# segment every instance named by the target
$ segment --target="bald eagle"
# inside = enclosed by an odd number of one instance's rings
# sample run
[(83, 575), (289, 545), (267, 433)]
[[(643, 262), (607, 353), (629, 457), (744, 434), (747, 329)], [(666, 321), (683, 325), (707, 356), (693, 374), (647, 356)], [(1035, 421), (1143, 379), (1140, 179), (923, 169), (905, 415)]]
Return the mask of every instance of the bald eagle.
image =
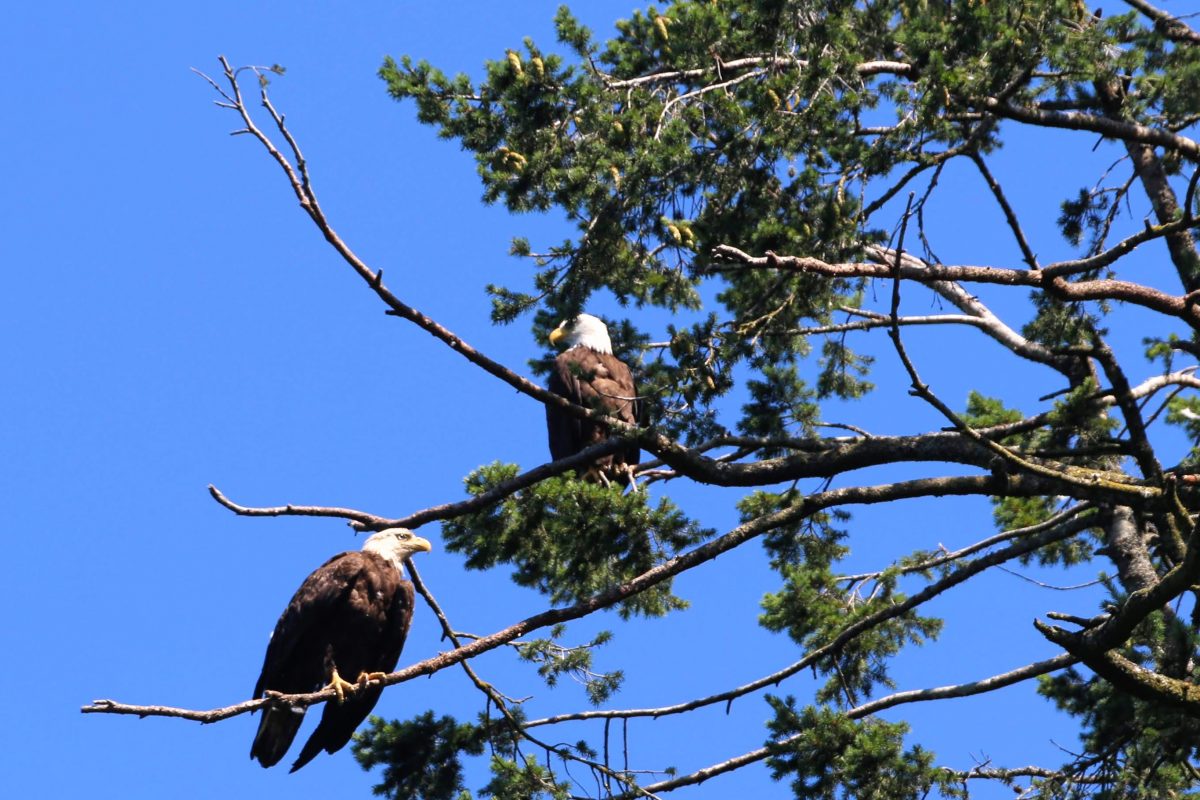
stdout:
[[(607, 328), (603, 321), (589, 314), (580, 314), (561, 323), (549, 336), (552, 345), (565, 344), (567, 349), (558, 355), (549, 377), (548, 389), (578, 405), (601, 410), (617, 420), (637, 425), (642, 419), (642, 402), (638, 399), (632, 372), (626, 364), (614, 356)], [(551, 457), (556, 461), (609, 438), (610, 426), (603, 421), (583, 420), (549, 404), (545, 409)], [(631, 443), (614, 453), (597, 459), (583, 474), (584, 479), (607, 483), (610, 478), (623, 478), (636, 488), (632, 471), (639, 461), (640, 451), (636, 443)]]
[[(268, 690), (291, 695), (333, 687), (339, 700), (325, 704), (320, 723), (305, 744), (290, 771), (299, 770), (323, 749), (331, 754), (343, 747), (377, 702), (383, 687), (366, 687), (345, 698), (345, 690), (381, 677), (395, 669), (410, 625), (414, 602), (413, 585), (403, 577), (402, 561), (416, 552), (430, 552), (431, 543), (404, 528), (392, 528), (371, 535), (359, 551), (344, 552), (331, 558), (304, 580), (276, 624), (253, 695), (257, 699)], [(266, 706), (249, 755), (266, 767), (275, 765), (288, 750), (303, 720), (304, 707)]]

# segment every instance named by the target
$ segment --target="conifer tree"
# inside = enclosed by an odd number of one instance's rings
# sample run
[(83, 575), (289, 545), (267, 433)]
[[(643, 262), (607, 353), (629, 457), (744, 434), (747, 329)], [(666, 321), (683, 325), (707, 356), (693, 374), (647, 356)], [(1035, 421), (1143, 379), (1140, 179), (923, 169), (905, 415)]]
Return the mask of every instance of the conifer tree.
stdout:
[[(387, 90), (423, 122), (475, 155), (485, 202), (564, 215), (575, 233), (558, 244), (513, 240), (528, 277), (488, 285), (496, 324), (525, 324), (540, 343), (560, 320), (607, 302), (615, 350), (636, 369), (650, 415), (645, 426), (612, 424), (616, 438), (590, 454), (634, 440), (645, 453), (638, 492), (581, 480), (583, 458), (526, 471), (499, 460), (466, 476), (467, 502), (393, 521), (346, 509), (234, 510), (345, 516), (363, 530), (443, 519), (443, 542), (472, 569), (510, 571), (513, 581), (543, 595), (550, 610), (478, 639), (446, 632), (453, 650), (393, 675), (390, 684), (461, 664), (479, 691), (479, 717), (459, 720), (432, 709), (407, 720), (374, 720), (354, 744), (359, 762), (379, 776), (378, 794), (408, 800), (687, 796), (690, 786), (743, 770), (766, 770), (798, 799), (970, 797), (999, 782), (1024, 799), (1200, 797), (1199, 535), (1196, 531), (1200, 389), (1200, 265), (1194, 240), (1200, 160), (1200, 32), (1143, 0), (1101, 10), (1076, 0), (679, 0), (620, 19), (611, 40), (584, 27), (565, 6), (556, 16), (557, 42), (522, 42), (492, 56), (479, 82), (406, 55), (382, 64)], [(673, 580), (733, 550), (752, 551), (771, 569), (758, 624), (795, 644), (796, 661), (782, 668), (742, 654), (759, 678), (687, 699), (674, 694), (672, 658), (661, 661), (662, 706), (631, 710), (621, 702), (622, 667), (594, 663), (610, 633), (577, 642), (563, 624), (612, 608), (629, 624), (670, 624), (691, 612)], [(1034, 623), (1045, 648), (939, 688), (894, 689), (894, 664), (915, 646), (937, 647), (946, 600), (994, 569), (1086, 572), (1103, 593), (1055, 595)], [(964, 765), (944, 762), (902, 723), (904, 706), (999, 692), (1034, 694), (1078, 724), (1079, 741), (1052, 763)], [(753, 700), (768, 711), (759, 741), (731, 742), (726, 761), (648, 776), (609, 753), (610, 728)], [(285, 171), (304, 210), (388, 308), (537, 403), (561, 403), (511, 365), (500, 365), (409, 305), (327, 225), (294, 140), (266, 94), (271, 70), (254, 69), (281, 148), (253, 120), (229, 65), (224, 97)], [(990, 498), (992, 517), (971, 521), (978, 541), (952, 551), (912, 530), (890, 532), (905, 554), (860, 571), (847, 565), (872, 553), (855, 508), (918, 503), (933, 518), (950, 495)], [(550, 687), (567, 676), (583, 682), (594, 706), (535, 719), (473, 667), (473, 657), (505, 645)], [(1000, 396), (940, 394), (919, 336), (939, 337), (955, 370), (975, 376), (997, 366), (1017, 376)], [(689, 484), (736, 505), (741, 523), (726, 531), (689, 517), (671, 496)], [(937, 216), (968, 208), (981, 245), (943, 257)], [(1030, 185), (1060, 203), (1052, 238), (1017, 199)], [(1092, 170), (1085, 187), (1054, 182), (1053, 160), (1070, 155)], [(996, 170), (1003, 146), (1016, 141), (1032, 155), (1024, 171)], [(886, 368), (903, 378), (901, 391), (877, 378)], [(881, 392), (888, 413), (862, 411)], [(545, 374), (550, 348), (530, 369)], [(1011, 614), (1001, 597), (990, 614)]]
[[(766, 748), (713, 771), (748, 769), (760, 759), (801, 798), (968, 796), (973, 778), (1010, 782), (1027, 798), (1192, 796), (1197, 786), (1196, 584), (1200, 552), (1193, 526), (1192, 456), (1172, 464), (1159, 456), (1164, 424), (1200, 434), (1190, 361), (1197, 353), (1199, 267), (1193, 238), (1198, 145), (1189, 135), (1200, 111), (1200, 33), (1141, 0), (1105, 17), (1081, 0), (692, 1), (635, 11), (606, 42), (562, 8), (553, 45), (528, 40), (494, 59), (478, 84), (407, 56), (386, 61), (380, 73), (395, 99), (414, 102), (420, 120), (475, 154), (486, 199), (517, 212), (558, 209), (575, 225), (576, 236), (549, 249), (516, 239), (512, 251), (531, 263), (526, 285), (491, 285), (496, 323), (530, 318), (539, 336), (601, 294), (633, 308), (660, 307), (678, 315), (666, 343), (652, 344), (633, 313), (617, 327), (622, 351), (639, 362), (654, 418), (639, 440), (674, 479), (747, 487), (739, 509), (752, 534), (736, 546), (761, 546), (780, 579), (765, 591), (761, 625), (792, 637), (826, 685), (807, 699), (772, 690)], [(1103, 606), (1065, 608), (1036, 623), (1059, 655), (943, 694), (990, 692), (1020, 681), (1078, 720), (1082, 743), (1075, 758), (1021, 769), (955, 769), (871, 713), (888, 706), (889, 662), (901, 650), (936, 638), (941, 621), (924, 604), (991, 567), (1027, 563), (1089, 566), (1108, 592)], [(557, 477), (447, 525), (448, 540), (480, 569), (513, 563), (517, 580), (568, 604), (718, 537), (660, 508)], [(913, 540), (908, 556), (850, 579), (840, 566), (856, 540), (848, 505), (978, 493), (992, 497), (997, 535), (950, 554)], [(1092, 186), (1044, 185), (1062, 201), (1058, 229), (1072, 256), (1047, 264), (1037, 253), (1061, 244), (1030, 241), (1020, 209), (988, 164), (1007, 140), (1038, 136), (1056, 147), (1099, 150)], [(977, 359), (1021, 359), (1057, 376), (1054, 396), (942, 397), (924, 381), (904, 342), (917, 325), (935, 325), (948, 338), (974, 326)], [(871, 359), (853, 346), (867, 337), (888, 337), (916, 395), (937, 411), (945, 428), (883, 437), (857, 428), (852, 401), (871, 391)], [(504, 736), (485, 797), (555, 797), (576, 794), (555, 762), (518, 756), (522, 730), (519, 716), (480, 736)], [(950, 263), (939, 261), (933, 206), (951, 200), (998, 209), (1009, 245)], [(650, 783), (606, 773), (602, 795), (657, 796), (709, 777), (697, 772)], [(1117, 358), (1112, 347), (1130, 307), (1152, 312), (1143, 358)], [(409, 723), (379, 723), (358, 744), (365, 765), (387, 760), (378, 743), (418, 734)], [(623, 613), (659, 615), (678, 606), (666, 582), (622, 604)], [(499, 486), (516, 471), (496, 464), (470, 476), (473, 494)], [(1171, 266), (1161, 284), (1131, 273), (1135, 251)], [(525, 645), (547, 675), (567, 668), (546, 640)], [(907, 465), (903, 479), (864, 482), (857, 469)], [(966, 167), (978, 179), (965, 189), (939, 186), (942, 173)], [(836, 476), (842, 489), (813, 490), (810, 479)], [(932, 294), (947, 313), (915, 315)], [(546, 532), (533, 549), (520, 544), (533, 527)], [(595, 539), (571, 538), (592, 519)], [(1034, 164), (1015, 181), (1043, 181)], [(395, 797), (450, 797), (420, 790)]]

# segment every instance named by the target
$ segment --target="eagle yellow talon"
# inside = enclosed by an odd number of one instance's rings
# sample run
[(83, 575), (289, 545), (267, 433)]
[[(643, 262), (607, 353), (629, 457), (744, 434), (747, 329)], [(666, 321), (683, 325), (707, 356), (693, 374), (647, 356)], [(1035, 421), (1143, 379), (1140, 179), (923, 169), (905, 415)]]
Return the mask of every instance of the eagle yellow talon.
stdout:
[(388, 674), (384, 672), (367, 672), (363, 671), (360, 675), (357, 682), (359, 685), (364, 686), (373, 681), (382, 681)]
[(328, 685), (324, 688), (328, 689), (331, 688), (335, 691), (339, 705), (343, 703), (345, 699), (345, 692), (355, 690), (355, 684), (345, 681), (338, 673), (336, 667), (332, 671), (332, 676)]

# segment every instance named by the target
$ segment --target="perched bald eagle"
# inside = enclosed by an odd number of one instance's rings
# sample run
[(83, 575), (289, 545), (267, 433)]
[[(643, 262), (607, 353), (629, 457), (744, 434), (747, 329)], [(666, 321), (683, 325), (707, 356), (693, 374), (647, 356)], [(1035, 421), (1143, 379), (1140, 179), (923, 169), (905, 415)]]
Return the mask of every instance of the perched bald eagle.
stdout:
[[(404, 559), (417, 552), (430, 552), (431, 543), (406, 529), (392, 528), (371, 535), (360, 550), (335, 555), (306, 578), (279, 619), (270, 640), (253, 696), (258, 699), (268, 690), (288, 694), (308, 693), (332, 686), (338, 693), (338, 702), (326, 702), (320, 721), (291, 768), (292, 773), (305, 765), (323, 749), (331, 754), (342, 748), (379, 699), (383, 687), (362, 688), (348, 698), (343, 695), (356, 684), (377, 679), (395, 669), (410, 625), (414, 602), (414, 589), (401, 570)], [(304, 718), (306, 709), (266, 706), (249, 755), (267, 768), (277, 763), (288, 750)]]
[[(565, 344), (567, 349), (557, 356), (549, 378), (548, 389), (578, 405), (601, 410), (621, 421), (637, 425), (642, 419), (642, 404), (637, 395), (632, 372), (626, 364), (614, 356), (607, 328), (603, 321), (589, 314), (580, 314), (561, 323), (549, 336), (552, 345)], [(553, 459), (559, 460), (610, 437), (610, 426), (602, 421), (584, 420), (552, 406), (545, 406), (550, 451)], [(585, 479), (607, 483), (610, 478), (626, 480), (635, 488), (632, 471), (639, 461), (640, 451), (635, 442), (614, 453), (597, 459), (582, 475)]]

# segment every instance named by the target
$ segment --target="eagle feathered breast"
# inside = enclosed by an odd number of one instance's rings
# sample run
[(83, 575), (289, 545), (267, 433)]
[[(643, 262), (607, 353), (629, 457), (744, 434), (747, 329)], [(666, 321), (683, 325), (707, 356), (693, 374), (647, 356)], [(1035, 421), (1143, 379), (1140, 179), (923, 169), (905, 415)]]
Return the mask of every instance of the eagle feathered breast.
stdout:
[[(551, 336), (551, 342), (566, 341), (568, 348), (557, 356), (549, 377), (548, 389), (578, 405), (598, 410), (617, 420), (635, 425), (644, 423), (643, 408), (630, 367), (613, 354), (606, 327), (602, 321), (590, 315), (582, 314), (563, 323)], [(587, 447), (603, 441), (611, 436), (611, 426), (603, 420), (584, 419), (547, 404), (546, 415), (549, 446), (552, 458), (556, 460), (572, 455)], [(583, 473), (586, 478), (598, 473), (611, 477), (624, 476), (640, 459), (640, 447), (631, 442), (613, 454), (599, 458)]]

